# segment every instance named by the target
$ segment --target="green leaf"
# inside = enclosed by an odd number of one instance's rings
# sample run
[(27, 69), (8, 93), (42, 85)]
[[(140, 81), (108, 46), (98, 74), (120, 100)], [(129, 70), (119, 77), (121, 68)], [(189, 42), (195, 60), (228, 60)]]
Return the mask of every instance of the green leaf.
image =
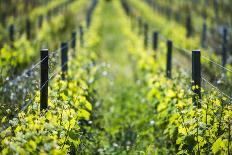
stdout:
[(184, 140), (183, 150), (184, 149), (190, 151), (192, 151), (197, 143), (194, 138), (194, 135), (187, 135)]
[(220, 147), (222, 142), (222, 138), (221, 137), (219, 138), (213, 143), (212, 148), (212, 152), (215, 154), (219, 152), (220, 151)]

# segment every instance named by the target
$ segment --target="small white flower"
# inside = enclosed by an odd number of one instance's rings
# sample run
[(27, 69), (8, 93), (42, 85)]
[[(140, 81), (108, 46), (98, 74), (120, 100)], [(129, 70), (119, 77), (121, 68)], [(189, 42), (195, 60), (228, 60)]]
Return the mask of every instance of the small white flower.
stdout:
[(150, 125), (154, 125), (155, 123), (154, 119), (153, 121), (152, 119), (150, 122)]
[(117, 143), (113, 143), (114, 148), (115, 147), (118, 147), (118, 144)]

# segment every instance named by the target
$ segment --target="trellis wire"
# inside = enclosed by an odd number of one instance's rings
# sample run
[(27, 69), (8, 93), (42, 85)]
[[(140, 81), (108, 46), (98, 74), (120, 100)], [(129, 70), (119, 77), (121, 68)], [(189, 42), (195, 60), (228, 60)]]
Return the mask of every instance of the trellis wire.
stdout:
[[(225, 93), (223, 92), (217, 87), (203, 77), (202, 76), (203, 81), (204, 81), (209, 85), (212, 87), (218, 92), (226, 97), (231, 101), (232, 101), (232, 97), (231, 97)], [(229, 68), (224, 67), (221, 65), (212, 60), (207, 57), (203, 55), (202, 54), (202, 58), (212, 63), (225, 70), (231, 73), (232, 73), (232, 70), (228, 69)], [(188, 51), (187, 49), (176, 46), (174, 46), (175, 48), (186, 52), (186, 53), (190, 55), (189, 49)], [(162, 40), (164, 41), (168, 40), (162, 35), (160, 35)], [(175, 63), (178, 63), (176, 62), (178, 61), (174, 60)]]
[[(5, 84), (2, 85), (5, 85), (9, 83), (14, 83), (18, 82), (18, 81), (29, 73), (31, 72), (43, 62), (47, 57), (47, 55), (45, 58), (32, 65), (32, 66), (22, 72), (22, 75), (21, 73), (18, 77), (17, 75), (13, 80), (6, 81)], [(61, 47), (54, 51), (49, 53), (49, 56), (53, 56), (57, 54), (58, 54), (58, 52), (64, 48), (65, 48), (69, 45), (65, 46), (61, 48)], [(72, 39), (68, 42), (71, 42), (75, 39)]]
[[(206, 56), (202, 55), (201, 57), (206, 60), (223, 69), (231, 73), (232, 73), (232, 70), (223, 66), (212, 60)], [(188, 54), (190, 54), (190, 50), (188, 50), (184, 48), (182, 48), (178, 46), (174, 46), (176, 49), (181, 50), (187, 53)], [(167, 41), (167, 38), (162, 35), (160, 35), (160, 37), (163, 41)]]
[(216, 62), (203, 55), (202, 54), (202, 58), (208, 61), (221, 68), (231, 73), (232, 73), (232, 70), (225, 67), (224, 67)]
[[(31, 105), (35, 98), (36, 98), (37, 94), (35, 94), (29, 101), (28, 103), (24, 104), (20, 110), (18, 111), (20, 112), (25, 111), (29, 105)], [(58, 75), (61, 71), (62, 70), (57, 70), (59, 71), (53, 72), (53, 73), (49, 78), (41, 87), (39, 90), (40, 91), (44, 88), (47, 83), (54, 77)], [(3, 130), (2, 131), (8, 127), (9, 127), (9, 124), (5, 125), (3, 125)], [(13, 118), (18, 118), (18, 114), (15, 114)], [(67, 63), (67, 62), (61, 66), (63, 68)], [(71, 59), (70, 60), (71, 62)]]
[(202, 80), (204, 81), (209, 85), (212, 87), (218, 92), (229, 99), (231, 101), (232, 101), (232, 97), (230, 97), (230, 96), (223, 92), (217, 87), (207, 80), (206, 79), (203, 75)]

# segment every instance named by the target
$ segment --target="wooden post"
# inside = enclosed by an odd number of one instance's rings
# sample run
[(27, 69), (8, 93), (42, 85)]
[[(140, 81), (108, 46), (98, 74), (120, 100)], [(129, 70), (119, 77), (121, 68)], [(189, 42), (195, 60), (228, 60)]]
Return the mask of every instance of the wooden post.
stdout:
[(141, 17), (138, 17), (138, 35), (141, 35), (142, 33), (142, 24), (143, 22)]
[(48, 85), (49, 81), (48, 74), (48, 59), (49, 61), (48, 49), (42, 49), (41, 52), (41, 74), (40, 91), (40, 109), (41, 111), (47, 109), (48, 107)]
[(43, 24), (43, 16), (41, 14), (38, 18), (38, 28), (41, 28)]
[(222, 65), (224, 68), (227, 62), (227, 29), (226, 26), (223, 30), (223, 36), (222, 51)]
[(201, 106), (199, 101), (201, 98), (201, 55), (200, 50), (193, 50), (192, 53), (192, 81), (193, 79), (192, 88), (194, 94), (193, 97), (193, 102), (195, 106), (198, 106), (198, 108)]
[(9, 28), (9, 37), (10, 41), (14, 41), (15, 37), (14, 39), (15, 28), (13, 24), (11, 24)]
[(89, 28), (91, 21), (91, 12), (90, 11), (92, 10), (88, 10), (87, 12), (86, 19), (86, 27)]
[(219, 11), (218, 7), (219, 9), (218, 4), (218, 0), (214, 0), (214, 14), (217, 21), (218, 17), (218, 9)]
[(92, 2), (90, 6), (87, 11), (86, 20), (86, 25), (88, 29), (91, 23), (92, 15), (95, 8), (98, 2), (97, 0), (92, 0)]
[(186, 36), (187, 38), (191, 37), (192, 33), (192, 23), (191, 16), (189, 15), (186, 20), (186, 32), (187, 30)]
[(158, 46), (158, 32), (154, 32), (153, 35), (153, 50), (157, 50)]
[(31, 37), (31, 23), (29, 19), (27, 19), (26, 22), (26, 34), (28, 41)]
[(181, 16), (180, 18), (180, 13), (178, 12), (177, 11), (175, 15), (175, 19), (179, 24), (180, 22), (181, 18), (180, 20)]
[(46, 18), (49, 23), (51, 19), (51, 11), (48, 11)]
[(72, 32), (71, 39), (71, 47), (73, 50), (73, 54), (75, 57), (76, 53), (76, 32)]
[(225, 26), (223, 29), (223, 43), (226, 44), (227, 44), (227, 28)]
[(223, 43), (222, 46), (222, 65), (224, 68), (227, 62), (227, 53), (226, 44)]
[(62, 42), (61, 45), (61, 64), (62, 76), (62, 80), (66, 80), (65, 79), (68, 69), (68, 63), (67, 65), (68, 61), (68, 43), (66, 42)]
[(81, 26), (79, 27), (80, 35), (80, 44), (82, 48), (84, 45), (84, 34), (83, 27)]
[(144, 25), (144, 48), (147, 48), (148, 46), (148, 25), (146, 22)]
[(201, 45), (204, 49), (206, 47), (206, 43), (207, 33), (207, 26), (205, 22), (203, 23), (202, 36), (201, 41)]
[(166, 76), (171, 79), (172, 75), (172, 48), (173, 44), (172, 41), (168, 40), (167, 43), (167, 61), (166, 72)]

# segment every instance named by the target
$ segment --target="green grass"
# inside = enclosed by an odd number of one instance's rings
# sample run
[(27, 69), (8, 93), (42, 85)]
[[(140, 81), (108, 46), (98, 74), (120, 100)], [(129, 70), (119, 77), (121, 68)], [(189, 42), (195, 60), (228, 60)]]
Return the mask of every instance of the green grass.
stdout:
[(120, 3), (115, 1), (116, 2), (101, 3), (99, 7), (101, 7), (100, 18), (101, 27), (98, 30), (101, 40), (98, 49), (99, 55), (98, 64), (103, 64), (103, 68), (101, 73), (103, 76), (97, 81), (96, 86), (97, 96), (96, 94), (97, 102), (96, 106), (97, 110), (94, 114), (96, 118), (93, 120), (94, 124), (90, 132), (93, 134), (95, 140), (85, 151), (91, 153), (101, 152), (104, 154), (132, 154), (144, 151), (153, 143), (152, 136), (153, 128), (149, 123), (153, 113), (152, 107), (144, 99), (147, 90), (145, 85), (144, 85), (136, 79), (132, 62), (127, 48), (129, 44), (133, 43), (128, 35), (126, 31), (130, 31), (130, 25), (121, 7)]

